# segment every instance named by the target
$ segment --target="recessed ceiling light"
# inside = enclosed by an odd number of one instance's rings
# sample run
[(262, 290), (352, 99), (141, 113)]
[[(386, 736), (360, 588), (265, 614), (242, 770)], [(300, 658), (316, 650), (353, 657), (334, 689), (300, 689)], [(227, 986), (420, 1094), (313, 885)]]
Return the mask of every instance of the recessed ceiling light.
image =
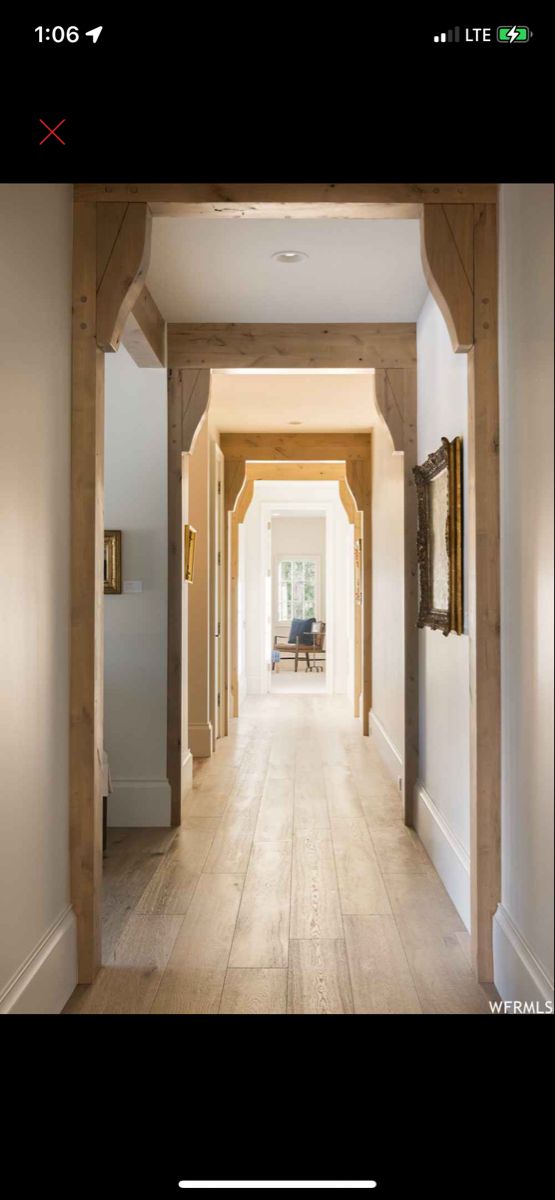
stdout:
[(272, 255), (273, 260), (285, 263), (296, 263), (308, 258), (308, 256), (305, 252), (290, 250), (283, 251), (277, 252)]
[(293, 420), (288, 422), (289, 425), (300, 425), (303, 423), (300, 421)]

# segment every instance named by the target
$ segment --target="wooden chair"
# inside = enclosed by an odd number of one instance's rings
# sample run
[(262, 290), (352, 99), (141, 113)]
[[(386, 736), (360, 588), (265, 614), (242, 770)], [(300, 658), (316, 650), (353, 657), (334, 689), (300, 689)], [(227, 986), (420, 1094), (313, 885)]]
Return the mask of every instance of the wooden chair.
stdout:
[[(289, 642), (287, 637), (278, 635), (274, 635), (274, 649), (279, 651), (280, 655), (280, 661), (285, 659), (290, 660), (294, 659), (295, 665), (295, 672), (298, 672), (298, 658), (300, 650), (300, 639), (298, 636), (294, 643)], [(272, 670), (274, 670), (276, 664), (272, 660)]]
[(311, 633), (305, 636), (303, 650), (305, 645), (307, 636), (312, 639), (312, 646), (307, 649), (306, 653), (307, 671), (323, 671), (325, 664), (325, 646), (326, 626), (325, 622), (318, 622), (314, 621)]
[[(306, 660), (306, 671), (323, 670), (323, 666), (315, 664), (325, 662), (325, 623), (313, 621), (311, 632), (298, 637), (292, 643), (286, 636), (274, 635), (274, 649), (279, 650), (281, 659), (295, 660), (295, 672), (298, 671), (299, 655), (305, 654)], [(272, 661), (272, 670), (276, 666)]]

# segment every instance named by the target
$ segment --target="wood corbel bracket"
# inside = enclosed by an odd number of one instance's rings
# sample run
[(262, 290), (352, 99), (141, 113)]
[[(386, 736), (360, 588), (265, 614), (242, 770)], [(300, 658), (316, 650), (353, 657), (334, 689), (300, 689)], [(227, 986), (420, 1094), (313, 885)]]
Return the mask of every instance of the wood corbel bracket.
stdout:
[(144, 287), (150, 258), (152, 217), (147, 203), (97, 204), (97, 345), (103, 352), (115, 352), (119, 347), (125, 324)]
[(442, 313), (448, 329), (454, 353), (468, 352), (474, 344), (474, 206), (470, 204), (423, 204), (421, 219), (421, 248), (423, 268), (428, 286)]

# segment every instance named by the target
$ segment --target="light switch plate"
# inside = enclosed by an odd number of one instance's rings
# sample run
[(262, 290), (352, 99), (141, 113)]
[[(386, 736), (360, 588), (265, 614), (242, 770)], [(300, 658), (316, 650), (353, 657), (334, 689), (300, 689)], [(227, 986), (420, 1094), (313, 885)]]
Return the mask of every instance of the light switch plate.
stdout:
[(138, 593), (142, 592), (143, 588), (142, 580), (125, 580), (123, 583), (123, 593)]

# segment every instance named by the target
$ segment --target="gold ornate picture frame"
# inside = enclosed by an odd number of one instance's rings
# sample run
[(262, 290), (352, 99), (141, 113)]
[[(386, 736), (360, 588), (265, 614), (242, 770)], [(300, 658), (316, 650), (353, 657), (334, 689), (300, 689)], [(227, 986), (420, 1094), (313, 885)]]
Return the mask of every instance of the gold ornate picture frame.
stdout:
[(122, 537), (121, 530), (104, 530), (104, 594), (121, 594), (122, 588), (122, 570), (121, 541)]
[(450, 632), (463, 633), (462, 488), (462, 439), (458, 437), (450, 441), (443, 436), (441, 447), (430, 455), (424, 464), (413, 468), (417, 492), (418, 523), (417, 550), (419, 573), (419, 607), (418, 626), (441, 630), (446, 637)]
[(192, 583), (194, 576), (194, 566), (195, 552), (197, 532), (195, 528), (189, 525), (184, 525), (184, 578), (186, 582)]

